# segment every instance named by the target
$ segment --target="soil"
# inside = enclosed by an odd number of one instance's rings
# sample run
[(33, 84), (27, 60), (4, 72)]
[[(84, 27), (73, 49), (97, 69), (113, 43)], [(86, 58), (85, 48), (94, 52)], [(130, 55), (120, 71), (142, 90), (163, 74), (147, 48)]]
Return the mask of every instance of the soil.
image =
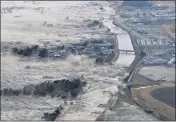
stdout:
[(159, 85), (155, 85), (148, 87), (150, 86), (146, 87), (132, 88), (131, 91), (133, 95), (136, 99), (135, 100), (139, 105), (144, 107), (146, 109), (152, 110), (155, 115), (161, 120), (173, 120), (171, 121), (175, 120), (175, 108), (168, 105), (152, 97), (152, 91), (156, 90), (157, 89), (169, 87), (171, 87), (175, 86), (175, 84), (171, 82), (164, 82)]

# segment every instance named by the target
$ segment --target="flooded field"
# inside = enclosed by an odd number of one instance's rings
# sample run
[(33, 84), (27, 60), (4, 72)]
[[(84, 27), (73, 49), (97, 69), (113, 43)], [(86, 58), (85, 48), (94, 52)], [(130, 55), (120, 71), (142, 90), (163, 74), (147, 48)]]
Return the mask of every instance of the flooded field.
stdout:
[[(106, 27), (100, 27), (96, 25), (90, 26), (94, 20), (101, 22), (109, 16), (106, 10), (102, 10), (99, 8), (103, 5), (108, 7), (108, 4), (104, 2), (67, 2), (60, 1), (58, 2), (46, 2), (42, 1), (34, 2), (12, 1), (7, 2), (3, 1), (1, 10), (2, 18), (1, 16), (2, 23), (1, 29), (2, 41), (1, 66), (2, 75), (1, 88), (6, 88), (19, 89), (24, 87), (25, 85), (36, 84), (49, 80), (57, 80), (57, 79), (81, 77), (83, 75), (88, 84), (82, 96), (78, 96), (77, 100), (68, 100), (66, 102), (73, 101), (72, 107), (66, 106), (63, 100), (59, 98), (44, 97), (26, 96), (22, 95), (18, 96), (2, 96), (2, 113), (1, 120), (42, 120), (41, 118), (44, 112), (49, 112), (54, 110), (58, 105), (65, 105), (65, 113), (58, 119), (65, 120), (70, 119), (70, 116), (75, 116), (75, 119), (81, 119), (80, 116), (82, 112), (75, 113), (75, 109), (79, 109), (77, 105), (82, 106), (85, 112), (81, 117), (87, 116), (89, 121), (100, 115), (90, 111), (102, 111), (105, 109), (97, 107), (100, 103), (106, 102), (111, 95), (102, 93), (110, 88), (115, 90), (117, 93), (117, 87), (112, 87), (112, 83), (116, 85), (121, 84), (121, 81), (118, 81), (118, 73), (122, 71), (111, 66), (95, 66), (94, 61), (85, 56), (69, 56), (65, 61), (45, 59), (40, 60), (33, 58), (20, 57), (12, 54), (10, 49), (15, 46), (36, 44), (43, 46), (51, 47), (54, 45), (74, 43), (78, 42), (82, 39), (97, 38), (104, 36), (107, 29)], [(70, 109), (68, 113), (66, 108)], [(114, 74), (116, 77), (112, 77)]]
[[(52, 60), (48, 58), (40, 59), (34, 57), (30, 58), (22, 56), (15, 55), (11, 52), (13, 47), (21, 47), (31, 45), (39, 45), (45, 47), (52, 47), (58, 45), (65, 45), (78, 42), (81, 40), (93, 38), (97, 39), (108, 36), (114, 36), (114, 35), (107, 26), (108, 26), (105, 22), (109, 23), (113, 14), (107, 2), (91, 1), (54, 1), (50, 2), (44, 1), (39, 1), (35, 2), (29, 1), (2, 1), (1, 4), (1, 89), (21, 89), (27, 85), (33, 85), (41, 83), (45, 81), (52, 81), (62, 79), (71, 79), (81, 77), (87, 82), (87, 84), (81, 93), (75, 98), (61, 99), (60, 97), (42, 96), (38, 97), (31, 95), (27, 96), (23, 95), (15, 96), (1, 96), (1, 120), (43, 120), (42, 115), (43, 117), (44, 112), (53, 112), (58, 106), (62, 105), (64, 109), (56, 120), (95, 120), (107, 108), (99, 106), (107, 103), (110, 98), (118, 92), (118, 87), (124, 86), (121, 79), (125, 74), (125, 68), (119, 64), (112, 65), (108, 64), (102, 65), (97, 65), (93, 59), (89, 59), (87, 55), (71, 55), (64, 60)], [(131, 58), (130, 61), (132, 61), (134, 57)]]
[(148, 67), (143, 67), (140, 71), (139, 73), (142, 75), (143, 75), (153, 80), (158, 80), (162, 78), (165, 78), (163, 79), (167, 81), (171, 81), (175, 82), (175, 67), (173, 66), (169, 67), (165, 66), (152, 66)]

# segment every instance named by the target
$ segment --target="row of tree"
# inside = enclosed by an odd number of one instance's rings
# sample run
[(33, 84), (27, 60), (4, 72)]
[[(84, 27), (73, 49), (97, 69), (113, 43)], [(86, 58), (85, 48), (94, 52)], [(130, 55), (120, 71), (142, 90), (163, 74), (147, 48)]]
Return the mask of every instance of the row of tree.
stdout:
[(31, 56), (35, 54), (38, 54), (39, 57), (44, 58), (48, 56), (48, 49), (44, 48), (40, 48), (39, 45), (34, 45), (30, 47), (26, 47), (22, 49), (15, 47), (16, 48), (12, 48), (12, 52), (15, 54), (26, 56)]
[(86, 82), (84, 82), (79, 79), (67, 80), (69, 79), (62, 79), (60, 80), (56, 80), (52, 82), (48, 81), (35, 85), (28, 85), (23, 87), (25, 88), (21, 89), (18, 89), (6, 88), (1, 91), (1, 95), (12, 96), (17, 96), (21, 94), (24, 95), (44, 96), (49, 95), (52, 97), (56, 96), (64, 99), (70, 96), (69, 95), (70, 93), (71, 97), (75, 97), (80, 93), (82, 89), (86, 84)]

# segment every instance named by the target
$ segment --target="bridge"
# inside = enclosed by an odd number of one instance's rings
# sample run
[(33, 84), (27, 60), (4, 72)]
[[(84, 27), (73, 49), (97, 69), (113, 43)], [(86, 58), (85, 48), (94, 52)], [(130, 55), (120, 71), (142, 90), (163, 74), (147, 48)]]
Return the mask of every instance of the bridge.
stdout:
[(122, 52), (128, 54), (126, 53), (131, 53), (135, 54), (135, 51), (133, 50), (117, 50), (117, 52)]

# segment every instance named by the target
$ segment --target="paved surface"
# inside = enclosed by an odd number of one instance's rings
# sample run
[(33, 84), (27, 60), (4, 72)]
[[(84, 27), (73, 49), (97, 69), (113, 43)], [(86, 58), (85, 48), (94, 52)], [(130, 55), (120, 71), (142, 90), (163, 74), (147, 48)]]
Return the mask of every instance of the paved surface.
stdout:
[(168, 87), (166, 88), (161, 88), (153, 91), (152, 93), (152, 97), (153, 97), (158, 100), (163, 102), (170, 106), (175, 108), (175, 87)]

